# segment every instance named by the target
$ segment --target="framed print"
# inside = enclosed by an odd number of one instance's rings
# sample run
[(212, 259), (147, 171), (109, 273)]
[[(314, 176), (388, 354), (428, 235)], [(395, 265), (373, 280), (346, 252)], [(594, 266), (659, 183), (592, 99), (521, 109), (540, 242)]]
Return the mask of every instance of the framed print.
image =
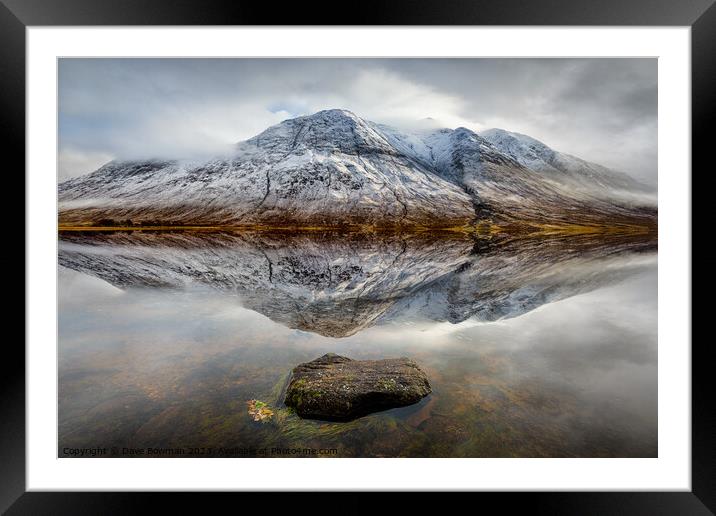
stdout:
[[(704, 342), (691, 341), (691, 236), (692, 170), (703, 166), (708, 152), (705, 131), (713, 105), (712, 79), (716, 10), (708, 0), (683, 6), (621, 2), (597, 10), (589, 2), (566, 4), (458, 3), (404, 11), (397, 2), (347, 21), (288, 11), (270, 14), (255, 6), (158, 2), (121, 8), (104, 2), (6, 2), (2, 5), (4, 138), (26, 177), (26, 340), (6, 379), (2, 501), (10, 513), (74, 511), (89, 500), (100, 510), (130, 511), (130, 494), (70, 494), (66, 491), (528, 491), (519, 500), (491, 494), (499, 504), (527, 503), (543, 512), (663, 511), (708, 514), (713, 510), (713, 421)], [(148, 512), (162, 502), (147, 493), (142, 504)]]

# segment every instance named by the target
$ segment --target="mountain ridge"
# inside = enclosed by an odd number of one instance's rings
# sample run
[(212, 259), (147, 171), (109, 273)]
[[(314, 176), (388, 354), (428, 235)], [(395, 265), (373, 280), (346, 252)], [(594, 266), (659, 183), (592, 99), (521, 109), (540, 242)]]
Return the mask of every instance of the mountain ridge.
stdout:
[[(170, 160), (113, 161), (88, 174), (59, 184), (59, 223), (99, 225), (103, 222), (135, 224), (156, 221), (187, 225), (351, 226), (360, 225), (379, 227), (462, 227), (486, 220), (497, 223), (595, 223), (608, 221), (646, 223), (655, 220), (656, 209), (645, 204), (609, 196), (610, 191), (622, 188), (638, 192), (636, 182), (615, 183), (616, 172), (577, 158), (567, 162), (564, 154), (532, 145), (528, 150), (542, 159), (543, 166), (537, 168), (535, 156), (519, 149), (512, 132), (488, 132), (485, 137), (466, 128), (442, 129), (413, 134), (365, 120), (346, 110), (335, 109), (286, 120), (236, 145), (231, 154), (201, 162)], [(559, 170), (555, 156), (566, 163)], [(563, 173), (562, 182), (554, 178), (557, 173)]]

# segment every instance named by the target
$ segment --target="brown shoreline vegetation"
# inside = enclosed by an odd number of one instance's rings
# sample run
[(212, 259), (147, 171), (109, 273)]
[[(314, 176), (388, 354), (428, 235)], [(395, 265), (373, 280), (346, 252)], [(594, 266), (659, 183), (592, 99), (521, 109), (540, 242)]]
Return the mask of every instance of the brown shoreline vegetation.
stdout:
[(256, 224), (226, 225), (207, 225), (152, 223), (135, 225), (96, 223), (59, 223), (58, 232), (154, 231), (241, 232), (293, 232), (298, 233), (311, 232), (360, 233), (370, 234), (397, 233), (417, 234), (422, 233), (438, 235), (442, 233), (474, 234), (484, 236), (501, 234), (508, 235), (536, 236), (567, 235), (631, 234), (654, 235), (658, 232), (657, 220), (619, 220), (611, 222), (566, 223), (561, 221), (552, 223), (546, 222), (521, 222), (497, 223), (490, 221), (480, 221), (476, 223), (457, 226), (396, 225), (386, 226), (350, 224), (334, 225), (296, 225), (290, 224), (278, 225)]

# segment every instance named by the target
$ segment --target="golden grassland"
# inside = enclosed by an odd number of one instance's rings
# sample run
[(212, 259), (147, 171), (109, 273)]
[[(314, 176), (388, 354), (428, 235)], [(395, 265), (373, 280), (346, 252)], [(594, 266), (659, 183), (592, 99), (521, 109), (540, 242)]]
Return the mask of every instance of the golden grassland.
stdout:
[(443, 227), (425, 226), (388, 227), (364, 225), (346, 225), (338, 226), (318, 225), (310, 226), (288, 225), (195, 225), (99, 226), (84, 224), (59, 224), (58, 232), (104, 232), (163, 231), (167, 232), (178, 231), (214, 232), (222, 231), (239, 232), (250, 232), (262, 231), (273, 232), (335, 232), (358, 233), (418, 233), (439, 234), (443, 233), (472, 234), (483, 236), (518, 234), (533, 236), (606, 235), (623, 235), (654, 234), (657, 230), (656, 225), (647, 225), (620, 223), (571, 224), (567, 223), (538, 223), (500, 224), (489, 221), (482, 221), (475, 224)]
[(562, 225), (550, 224), (539, 224), (532, 226), (535, 229), (529, 233), (536, 236), (543, 235), (547, 236), (556, 235), (588, 235), (607, 234), (611, 235), (624, 234), (634, 235), (639, 234), (651, 234), (656, 232), (656, 226), (628, 224), (600, 225), (560, 224)]

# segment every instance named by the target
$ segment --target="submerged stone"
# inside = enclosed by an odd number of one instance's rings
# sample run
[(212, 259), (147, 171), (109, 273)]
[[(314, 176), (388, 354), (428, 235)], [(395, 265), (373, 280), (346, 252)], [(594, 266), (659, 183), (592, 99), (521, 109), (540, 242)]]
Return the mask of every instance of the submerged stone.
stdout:
[(415, 362), (407, 358), (376, 360), (356, 360), (329, 353), (313, 361), (301, 364), (294, 368), (285, 396), (285, 405), (294, 408), (299, 416), (304, 418), (343, 421), (354, 419), (377, 411), (414, 404), (432, 392), (426, 375)]

